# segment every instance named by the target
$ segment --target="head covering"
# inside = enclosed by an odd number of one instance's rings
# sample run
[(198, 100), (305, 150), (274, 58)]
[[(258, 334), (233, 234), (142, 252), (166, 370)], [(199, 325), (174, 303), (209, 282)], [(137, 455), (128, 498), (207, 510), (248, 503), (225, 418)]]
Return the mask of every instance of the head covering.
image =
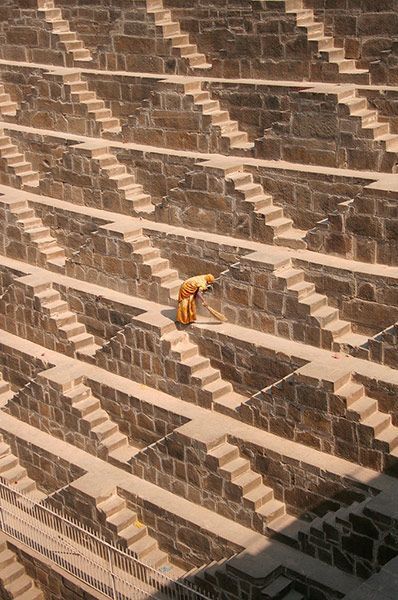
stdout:
[(205, 277), (206, 282), (210, 284), (214, 282), (215, 280), (215, 279), (214, 275), (210, 274), (206, 274)]

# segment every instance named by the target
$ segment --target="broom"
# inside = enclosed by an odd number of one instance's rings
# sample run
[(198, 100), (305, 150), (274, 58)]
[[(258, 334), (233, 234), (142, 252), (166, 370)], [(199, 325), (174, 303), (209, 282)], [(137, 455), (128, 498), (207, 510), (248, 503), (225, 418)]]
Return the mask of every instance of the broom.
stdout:
[(222, 322), (226, 322), (228, 320), (227, 319), (224, 315), (208, 305), (207, 303), (203, 303), (203, 306), (218, 320)]

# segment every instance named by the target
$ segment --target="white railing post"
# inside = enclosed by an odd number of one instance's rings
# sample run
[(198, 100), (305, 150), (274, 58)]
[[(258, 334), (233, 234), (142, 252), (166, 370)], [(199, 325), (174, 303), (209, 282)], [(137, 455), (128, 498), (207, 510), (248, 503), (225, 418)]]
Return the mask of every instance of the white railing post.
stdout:
[(108, 553), (109, 570), (111, 577), (111, 581), (113, 596), (113, 600), (117, 600), (117, 591), (115, 574), (114, 569), (114, 565), (113, 554), (111, 550), (111, 546), (110, 548), (109, 545), (107, 549)]

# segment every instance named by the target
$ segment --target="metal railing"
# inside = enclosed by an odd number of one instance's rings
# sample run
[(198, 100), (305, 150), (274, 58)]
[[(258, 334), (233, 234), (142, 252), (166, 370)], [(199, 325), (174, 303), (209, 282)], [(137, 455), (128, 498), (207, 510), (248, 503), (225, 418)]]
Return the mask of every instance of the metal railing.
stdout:
[(162, 600), (209, 600), (209, 598), (188, 584), (172, 580), (162, 573), (143, 563), (130, 554), (105, 541), (87, 528), (53, 510), (36, 502), (10, 486), (0, 477), (0, 530), (39, 554), (105, 596), (114, 600), (142, 600), (152, 597)]

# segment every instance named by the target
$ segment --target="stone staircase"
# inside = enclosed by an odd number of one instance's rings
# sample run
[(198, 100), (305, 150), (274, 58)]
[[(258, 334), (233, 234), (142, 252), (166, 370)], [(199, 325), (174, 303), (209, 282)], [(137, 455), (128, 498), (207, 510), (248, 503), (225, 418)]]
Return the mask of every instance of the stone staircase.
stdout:
[[(229, 566), (229, 563), (236, 555), (229, 558), (211, 562), (198, 568), (191, 569), (184, 577), (183, 581), (187, 579), (196, 585), (203, 593), (212, 595), (214, 597), (219, 597), (222, 592), (234, 576), (232, 571)], [(268, 577), (265, 577), (267, 583), (261, 588), (256, 588), (256, 596), (261, 600), (304, 600), (305, 596), (293, 589), (294, 582), (285, 575), (278, 575), (272, 574)]]
[(36, 482), (28, 476), (25, 468), (20, 465), (19, 460), (12, 452), (10, 447), (4, 440), (3, 435), (0, 435), (0, 477), (4, 479), (6, 483), (14, 488), (19, 492), (24, 494), (37, 503), (47, 496), (38, 490), (37, 487)]
[[(79, 377), (69, 382), (66, 389), (62, 392), (62, 399), (69, 403), (72, 414), (76, 415), (79, 420), (79, 432), (85, 437), (89, 437), (94, 443), (96, 447), (96, 454), (101, 455), (101, 447), (105, 450), (105, 454), (104, 458), (121, 463), (126, 463), (138, 450), (138, 448), (131, 446), (126, 435), (120, 432), (118, 425), (110, 418), (108, 413), (102, 408), (99, 400), (92, 393), (90, 388), (82, 383), (82, 378)], [(91, 451), (88, 447), (86, 451)]]
[(244, 171), (244, 165), (237, 167), (230, 167), (226, 172), (226, 178), (232, 181), (235, 190), (243, 199), (247, 205), (249, 210), (254, 212), (258, 220), (257, 229), (264, 228), (267, 240), (277, 245), (286, 246), (293, 248), (306, 248), (304, 238), (307, 233), (294, 227), (292, 219), (288, 218), (284, 215), (284, 208), (273, 205), (273, 199), (271, 195), (265, 193), (262, 185), (254, 182), (252, 173)]
[(0, 595), (2, 587), (5, 591), (8, 599), (10, 597), (16, 600), (44, 600), (44, 595), (38, 587), (35, 582), (27, 573), (24, 566), (19, 562), (15, 553), (8, 549), (5, 537), (1, 533), (0, 538)]
[(12, 399), (13, 393), (10, 383), (4, 380), (2, 373), (0, 371), (0, 409), (4, 407), (8, 402), (11, 397)]
[(60, 72), (65, 86), (70, 94), (72, 101), (81, 103), (87, 112), (87, 117), (96, 121), (102, 133), (121, 133), (121, 125), (119, 119), (113, 116), (111, 109), (106, 108), (105, 103), (102, 99), (99, 99), (94, 91), (90, 91), (87, 82), (83, 80), (81, 71), (73, 71), (69, 72)]
[(260, 600), (305, 600), (305, 596), (299, 592), (293, 589), (294, 582), (290, 579), (283, 575), (281, 575), (272, 582), (266, 585), (260, 592)]
[(208, 455), (209, 462), (216, 468), (219, 473), (228, 483), (229, 487), (234, 489), (234, 498), (246, 508), (256, 512), (260, 520), (269, 523), (285, 514), (285, 504), (275, 499), (273, 489), (263, 484), (261, 475), (252, 470), (248, 459), (241, 456), (238, 448), (228, 442), (224, 442), (219, 445), (209, 450)]
[(316, 43), (318, 51), (321, 57), (328, 62), (336, 66), (337, 71), (339, 75), (346, 75), (352, 80), (354, 76), (359, 83), (369, 83), (369, 71), (365, 69), (357, 69), (355, 60), (345, 59), (345, 51), (343, 47), (337, 46), (334, 38), (330, 36), (325, 35), (325, 27), (323, 23), (316, 20), (314, 12), (311, 8), (304, 8), (305, 0), (285, 0), (286, 9), (286, 13), (290, 13), (296, 16), (297, 27), (305, 30), (309, 41)]
[(16, 187), (20, 187), (22, 188), (26, 186), (33, 187), (37, 187), (39, 184), (39, 173), (33, 170), (32, 164), (27, 161), (24, 154), (19, 151), (16, 145), (12, 143), (11, 139), (4, 132), (4, 130), (0, 129), (0, 164), (4, 168), (5, 172), (11, 176), (16, 183)]
[(53, 34), (57, 37), (61, 46), (65, 49), (66, 53), (71, 55), (74, 61), (91, 61), (92, 57), (90, 51), (84, 47), (83, 41), (79, 40), (77, 34), (70, 29), (69, 22), (63, 18), (61, 9), (56, 8), (54, 0), (37, 0), (38, 11), (38, 15), (44, 17), (45, 20), (49, 25)]
[(352, 354), (359, 358), (386, 365), (396, 369), (398, 368), (398, 354), (396, 350), (398, 343), (398, 322), (377, 333), (375, 336), (368, 339), (366, 343), (356, 349)]
[[(100, 226), (90, 240), (86, 243), (67, 260), (66, 265), (67, 275), (85, 279), (87, 272), (83, 266), (97, 267), (88, 271), (94, 273), (93, 278), (89, 280), (125, 293), (146, 298), (152, 301), (164, 304), (175, 304), (181, 283), (177, 271), (170, 267), (170, 261), (162, 258), (159, 249), (153, 246), (150, 238), (144, 234), (142, 229), (127, 222), (117, 221), (108, 225)], [(109, 271), (107, 257), (114, 258), (114, 267)], [(112, 250), (106, 255), (104, 251), (104, 244)]]
[(356, 382), (351, 376), (348, 381), (336, 388), (335, 394), (344, 399), (349, 413), (353, 413), (355, 420), (359, 422), (366, 430), (365, 434), (371, 447), (384, 453), (387, 453), (398, 459), (398, 427), (393, 425), (391, 415), (380, 411), (378, 401), (374, 398), (368, 396), (363, 385)]
[(214, 560), (199, 567), (195, 567), (188, 571), (181, 579), (183, 583), (191, 583), (197, 587), (199, 591), (205, 594), (208, 594), (216, 598), (219, 597), (219, 592), (217, 589), (218, 582), (217, 581), (217, 574), (225, 573), (228, 561), (236, 555), (235, 553), (231, 558), (224, 558), (218, 561)]
[(118, 161), (117, 157), (110, 152), (108, 147), (100, 146), (96, 147), (94, 144), (91, 148), (89, 144), (77, 147), (78, 151), (85, 151), (84, 146), (87, 146), (88, 153), (93, 160), (97, 162), (101, 171), (107, 179), (111, 190), (116, 191), (121, 195), (128, 207), (127, 210), (121, 205), (121, 211), (135, 214), (140, 213), (146, 214), (154, 212), (155, 208), (151, 201), (151, 196), (145, 193), (142, 185), (138, 184), (134, 175), (128, 172), (126, 166)]
[(340, 106), (344, 106), (348, 111), (350, 116), (359, 120), (361, 129), (363, 130), (363, 134), (377, 142), (382, 142), (386, 152), (396, 154), (398, 151), (398, 134), (391, 133), (390, 124), (388, 120), (382, 121), (377, 110), (369, 107), (367, 99), (359, 96), (358, 90), (354, 87), (349, 87), (338, 94), (338, 101)]
[(254, 143), (249, 142), (248, 134), (244, 131), (240, 131), (238, 122), (230, 119), (229, 112), (221, 108), (219, 101), (212, 99), (209, 92), (203, 89), (203, 83), (200, 81), (192, 81), (192, 79), (183, 83), (184, 93), (193, 99), (194, 104), (201, 112), (204, 117), (205, 124), (211, 125), (219, 130), (224, 144), (222, 144), (221, 151), (225, 153), (231, 151), (235, 154), (238, 152), (245, 154), (254, 147)]
[[(59, 246), (56, 239), (52, 236), (49, 228), (44, 225), (41, 219), (37, 217), (34, 209), (30, 207), (27, 200), (16, 198), (7, 199), (7, 196), (0, 197), (0, 207), (3, 203), (15, 223), (22, 233), (22, 239), (25, 239), (28, 246), (33, 246), (37, 253), (35, 263), (40, 266), (47, 267), (52, 270), (63, 271), (66, 258), (64, 249)], [(33, 256), (30, 256), (30, 260), (33, 261)], [(20, 259), (20, 254), (16, 257)]]
[(192, 342), (189, 336), (186, 332), (178, 330), (174, 323), (171, 322), (169, 327), (162, 334), (161, 341), (163, 341), (165, 351), (172, 359), (178, 363), (181, 370), (189, 383), (190, 386), (199, 388), (198, 399), (198, 403), (202, 406), (213, 409), (225, 414), (235, 414), (236, 407), (246, 400), (245, 397), (235, 392), (231, 384), (223, 379), (219, 370), (212, 367), (209, 359), (202, 356), (199, 352), (198, 346)]
[(36, 308), (46, 316), (48, 320), (49, 326), (58, 338), (72, 349), (74, 353), (79, 353), (85, 356), (93, 356), (99, 347), (95, 343), (93, 335), (87, 333), (85, 325), (79, 322), (76, 314), (70, 310), (67, 302), (63, 301), (59, 292), (54, 289), (51, 281), (38, 275), (29, 275), (15, 280), (18, 285), (26, 290), (27, 295), (33, 298)]
[(112, 532), (117, 535), (118, 541), (132, 553), (137, 559), (146, 564), (163, 573), (173, 579), (177, 579), (181, 577), (184, 571), (175, 565), (171, 564), (167, 554), (160, 549), (156, 540), (150, 536), (148, 529), (144, 524), (139, 521), (136, 513), (128, 508), (126, 501), (122, 498), (115, 491), (111, 494), (97, 503), (97, 509), (104, 517), (107, 525)]
[(205, 54), (199, 53), (196, 44), (190, 43), (189, 35), (181, 32), (180, 24), (172, 19), (171, 11), (164, 8), (163, 0), (146, 0), (148, 14), (152, 15), (155, 21), (156, 27), (160, 29), (165, 40), (170, 40), (172, 47), (173, 54), (186, 60), (191, 69), (210, 69), (212, 65), (208, 63)]
[(161, 257), (160, 249), (154, 247), (149, 237), (143, 234), (142, 231), (134, 237), (131, 236), (128, 240), (132, 247), (132, 253), (135, 259), (139, 264), (139, 268), (141, 276), (144, 280), (143, 284), (144, 288), (151, 281), (155, 282), (159, 292), (159, 301), (163, 302), (167, 302), (178, 299), (178, 292), (182, 282), (176, 269), (170, 268), (170, 261)]
[[(359, 517), (363, 516), (363, 511), (370, 499), (371, 498), (367, 498), (361, 502), (354, 501), (349, 505), (341, 508), (334, 512), (328, 512), (323, 517), (319, 517), (313, 520), (306, 530), (299, 533), (300, 546), (304, 549), (322, 560), (322, 555), (335, 546), (342, 554), (343, 559), (344, 550), (341, 546), (340, 540), (341, 536), (348, 540), (352, 529), (351, 517)], [(369, 538), (363, 538), (360, 536), (365, 545)]]
[(17, 111), (17, 104), (11, 100), (10, 94), (6, 93), (4, 85), (0, 83), (0, 115), (15, 116)]
[(280, 280), (282, 287), (294, 301), (297, 307), (297, 311), (302, 314), (309, 322), (314, 321), (320, 329), (321, 339), (321, 347), (336, 350), (340, 350), (346, 347), (354, 347), (359, 346), (367, 340), (367, 337), (353, 332), (351, 323), (340, 319), (338, 309), (329, 306), (328, 297), (315, 291), (315, 285), (305, 280), (305, 274), (303, 270), (296, 268), (292, 265), (292, 261), (289, 258), (281, 267), (277, 268), (274, 272), (275, 277)]

